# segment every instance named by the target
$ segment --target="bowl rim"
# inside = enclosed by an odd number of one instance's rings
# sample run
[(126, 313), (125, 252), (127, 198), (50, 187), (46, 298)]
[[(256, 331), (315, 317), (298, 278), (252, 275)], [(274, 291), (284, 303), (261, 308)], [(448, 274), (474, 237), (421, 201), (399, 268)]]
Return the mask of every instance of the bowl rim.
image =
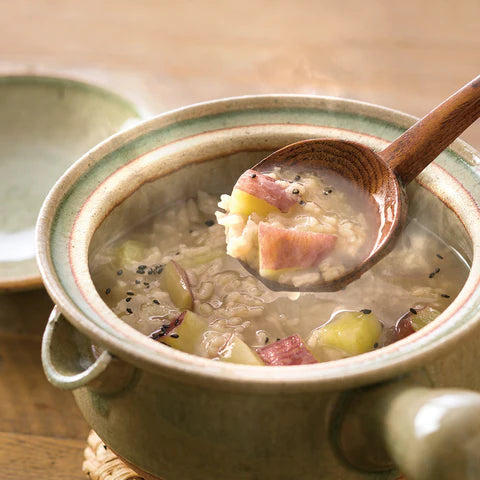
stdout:
[[(132, 128), (117, 134), (105, 140), (82, 157), (67, 170), (50, 192), (42, 208), (37, 225), (37, 256), (41, 273), (48, 291), (64, 316), (81, 332), (98, 342), (110, 352), (139, 367), (150, 371), (204, 385), (214, 383), (225, 388), (252, 388), (262, 390), (292, 391), (292, 388), (307, 390), (325, 390), (337, 388), (340, 380), (342, 389), (382, 380), (405, 372), (439, 356), (471, 331), (476, 323), (470, 304), (478, 283), (480, 266), (475, 261), (472, 265), (475, 275), (470, 274), (465, 285), (457, 298), (447, 309), (450, 313), (448, 335), (442, 338), (433, 335), (428, 327), (410, 337), (378, 350), (347, 359), (319, 364), (269, 369), (218, 362), (177, 351), (150, 340), (144, 335), (130, 327), (136, 334), (120, 338), (94, 324), (74, 303), (56, 277), (49, 249), (51, 222), (61, 197), (91, 165), (127, 142), (133, 141), (167, 124), (176, 122), (184, 118), (196, 118), (225, 108), (230, 111), (251, 103), (256, 105), (277, 102), (287, 104), (298, 101), (336, 105), (340, 111), (346, 111), (390, 123), (399, 128), (407, 128), (417, 120), (413, 116), (381, 106), (355, 100), (312, 95), (283, 94), (279, 95), (250, 95), (203, 102), (170, 111), (147, 120)], [(448, 148), (471, 166), (478, 164), (478, 155), (474, 149), (461, 140), (457, 140)], [(439, 166), (436, 174), (443, 174)], [(349, 367), (345, 368), (346, 360), (350, 361)], [(475, 213), (480, 217), (478, 206)]]
[[(145, 119), (147, 115), (143, 111), (141, 107), (122, 95), (101, 85), (91, 81), (87, 81), (66, 75), (47, 72), (19, 72), (0, 72), (0, 89), (7, 87), (12, 87), (24, 85), (53, 87), (64, 86), (107, 98), (109, 102), (120, 104), (131, 112), (130, 118), (141, 119)], [(43, 280), (38, 268), (30, 268), (29, 272), (9, 278), (4, 278), (0, 277), (0, 294), (41, 289), (43, 286)], [(35, 257), (32, 257), (29, 261), (36, 267)], [(19, 263), (15, 261), (11, 263)]]

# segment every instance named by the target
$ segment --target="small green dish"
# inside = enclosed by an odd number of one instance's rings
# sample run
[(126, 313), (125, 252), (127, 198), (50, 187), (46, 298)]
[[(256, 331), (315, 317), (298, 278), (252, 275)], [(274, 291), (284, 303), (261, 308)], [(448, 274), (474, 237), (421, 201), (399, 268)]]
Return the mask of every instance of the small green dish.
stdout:
[(136, 107), (125, 99), (105, 89), (70, 79), (40, 76), (0, 76), (0, 178), (3, 184), (0, 190), (0, 292), (30, 289), (40, 287), (42, 282), (35, 259), (34, 230), (37, 217), (43, 201), (53, 184), (75, 160), (101, 141), (136, 122), (142, 117)]

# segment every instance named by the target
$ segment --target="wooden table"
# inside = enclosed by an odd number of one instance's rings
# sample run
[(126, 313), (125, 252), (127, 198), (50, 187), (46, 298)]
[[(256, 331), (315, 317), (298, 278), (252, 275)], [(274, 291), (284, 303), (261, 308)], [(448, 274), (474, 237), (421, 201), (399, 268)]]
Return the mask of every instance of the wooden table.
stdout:
[[(228, 96), (261, 93), (308, 93), (342, 96), (380, 104), (421, 116), (463, 84), (480, 73), (480, 4), (478, 0), (406, 0), (402, 2), (339, 0), (332, 2), (313, 0), (211, 1), (195, 2), (184, 0), (3, 0), (0, 18), (0, 73), (15, 72), (53, 73), (71, 76), (104, 85), (130, 98), (152, 114), (191, 103)], [(40, 364), (40, 336), (46, 319), (34, 321), (30, 318), (13, 318), (0, 324), (0, 479), (5, 480), (79, 480), (84, 478), (80, 468), (88, 427), (79, 413), (70, 394), (56, 390), (45, 381)], [(480, 150), (480, 125), (478, 121), (461, 137)]]

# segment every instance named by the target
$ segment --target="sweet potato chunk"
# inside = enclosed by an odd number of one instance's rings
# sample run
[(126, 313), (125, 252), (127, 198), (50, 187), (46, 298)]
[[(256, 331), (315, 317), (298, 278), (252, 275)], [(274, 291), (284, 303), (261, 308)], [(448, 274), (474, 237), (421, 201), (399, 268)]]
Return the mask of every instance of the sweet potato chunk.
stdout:
[[(323, 346), (330, 348), (334, 348), (344, 352), (348, 355), (356, 355), (370, 351), (376, 348), (382, 329), (382, 325), (375, 315), (369, 310), (361, 311), (344, 311), (339, 313), (330, 321), (324, 325), (313, 331), (311, 336), (307, 342), (317, 358), (317, 349), (321, 350)], [(318, 351), (318, 356), (322, 353)]]
[(399, 340), (412, 334), (424, 327), (440, 315), (440, 312), (428, 306), (426, 307), (418, 307), (412, 308), (404, 315), (400, 318), (395, 326), (395, 340)]
[(277, 227), (264, 222), (260, 222), (258, 231), (259, 249), (259, 274), (267, 278), (277, 275), (283, 270), (290, 269), (300, 269), (314, 267), (334, 249), (337, 237), (329, 234), (302, 231)]
[(203, 334), (210, 328), (206, 319), (190, 311), (185, 311), (177, 319), (172, 322), (166, 331), (157, 337), (157, 340), (183, 352), (197, 354), (203, 349)]
[(193, 304), (193, 296), (187, 275), (184, 269), (177, 264), (174, 260), (170, 260), (164, 267), (161, 278), (165, 289), (168, 293), (175, 306), (181, 310), (191, 309)]
[(129, 264), (140, 261), (144, 257), (145, 245), (141, 242), (134, 240), (127, 240), (119, 247), (116, 253), (116, 261), (118, 266), (122, 267)]
[(285, 189), (282, 185), (269, 176), (253, 170), (248, 170), (241, 175), (233, 189), (231, 197), (230, 209), (231, 213), (237, 213), (248, 217), (253, 211), (263, 216), (273, 212), (287, 212), (297, 201)]
[(317, 362), (299, 335), (295, 333), (295, 335), (285, 338), (274, 343), (257, 349), (257, 353), (266, 365), (277, 366), (297, 365), (306, 364), (312, 364)]
[(263, 366), (264, 364), (257, 353), (252, 350), (248, 345), (235, 335), (232, 335), (223, 347), (219, 350), (218, 355), (219, 360), (232, 363)]

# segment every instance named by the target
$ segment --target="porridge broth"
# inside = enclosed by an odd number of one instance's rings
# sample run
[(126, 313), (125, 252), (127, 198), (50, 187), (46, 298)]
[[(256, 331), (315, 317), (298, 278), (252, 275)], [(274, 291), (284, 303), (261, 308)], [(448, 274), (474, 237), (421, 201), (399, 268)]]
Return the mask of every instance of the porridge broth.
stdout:
[[(197, 198), (174, 204), (152, 216), (114, 241), (101, 247), (91, 259), (91, 274), (99, 294), (118, 317), (146, 335), (156, 332), (166, 333), (184, 309), (175, 304), (165, 287), (164, 269), (173, 260), (188, 277), (193, 303), (188, 309), (204, 319), (206, 324), (192, 353), (215, 359), (232, 338), (238, 338), (255, 351), (297, 334), (313, 350), (317, 361), (339, 358), (384, 346), (399, 338), (397, 334), (399, 320), (427, 308), (437, 313), (443, 311), (457, 295), (468, 275), (468, 265), (456, 251), (419, 223), (415, 218), (411, 218), (392, 252), (357, 280), (341, 291), (324, 293), (273, 292), (242, 268), (238, 260), (227, 255), (224, 228), (215, 221), (218, 197), (199, 191)], [(348, 351), (328, 342), (322, 345), (319, 353), (316, 334), (335, 323), (343, 314), (351, 312), (357, 315), (342, 322), (348, 326), (358, 318), (374, 318), (380, 327), (366, 349)]]

